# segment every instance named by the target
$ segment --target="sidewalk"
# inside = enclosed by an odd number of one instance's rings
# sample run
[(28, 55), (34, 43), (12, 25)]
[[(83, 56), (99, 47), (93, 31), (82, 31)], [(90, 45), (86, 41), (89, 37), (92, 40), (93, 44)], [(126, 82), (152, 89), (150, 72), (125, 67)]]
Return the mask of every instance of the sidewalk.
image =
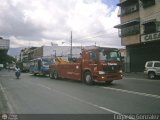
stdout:
[(10, 110), (8, 108), (6, 99), (3, 92), (2, 83), (2, 78), (4, 77), (2, 77), (4, 74), (6, 70), (4, 70), (4, 69), (0, 71), (0, 114), (6, 113)]
[(131, 78), (142, 79), (146, 79), (147, 80), (148, 79), (146, 75), (145, 76), (143, 72), (131, 72), (129, 73), (124, 73), (124, 78)]

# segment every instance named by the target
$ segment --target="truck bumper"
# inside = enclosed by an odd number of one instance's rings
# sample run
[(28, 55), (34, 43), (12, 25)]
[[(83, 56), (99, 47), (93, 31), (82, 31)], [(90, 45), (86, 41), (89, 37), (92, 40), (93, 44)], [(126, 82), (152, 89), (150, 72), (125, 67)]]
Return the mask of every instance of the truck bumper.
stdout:
[(94, 80), (98, 82), (99, 80), (99, 82), (106, 81), (120, 80), (122, 79), (123, 75), (121, 74), (105, 74), (103, 75), (98, 75), (92, 78), (94, 79)]

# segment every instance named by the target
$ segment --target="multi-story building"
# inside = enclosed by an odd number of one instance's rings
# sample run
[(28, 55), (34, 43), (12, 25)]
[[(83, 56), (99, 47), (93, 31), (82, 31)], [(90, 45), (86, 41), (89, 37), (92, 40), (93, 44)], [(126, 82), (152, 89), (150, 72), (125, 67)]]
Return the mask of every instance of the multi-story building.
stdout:
[(125, 59), (126, 64), (125, 71), (128, 72), (140, 72), (144, 70), (144, 65), (146, 61), (153, 60), (160, 60), (160, 9), (160, 0), (121, 0), (119, 1), (121, 2), (116, 5), (120, 7), (120, 11), (119, 15), (121, 22), (122, 23), (114, 27), (119, 29), (119, 35), (121, 38), (121, 44), (126, 47), (126, 61)]

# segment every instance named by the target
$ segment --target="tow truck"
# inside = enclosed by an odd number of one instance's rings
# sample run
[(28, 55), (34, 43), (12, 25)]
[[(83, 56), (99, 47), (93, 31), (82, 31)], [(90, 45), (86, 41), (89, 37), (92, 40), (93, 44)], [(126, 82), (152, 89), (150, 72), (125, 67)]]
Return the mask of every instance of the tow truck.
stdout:
[(95, 48), (84, 49), (83, 48), (79, 58), (72, 58), (72, 60), (68, 61), (66, 61), (61, 58), (59, 58), (55, 59), (55, 63), (50, 65), (49, 68), (50, 73), (49, 75), (51, 79), (57, 79), (62, 78), (75, 80), (79, 80), (84, 82), (89, 85), (91, 85), (95, 82), (99, 82), (110, 83), (114, 80), (121, 80), (123, 76), (122, 73), (122, 65), (121, 56), (119, 50), (116, 48), (97, 47), (93, 47)]

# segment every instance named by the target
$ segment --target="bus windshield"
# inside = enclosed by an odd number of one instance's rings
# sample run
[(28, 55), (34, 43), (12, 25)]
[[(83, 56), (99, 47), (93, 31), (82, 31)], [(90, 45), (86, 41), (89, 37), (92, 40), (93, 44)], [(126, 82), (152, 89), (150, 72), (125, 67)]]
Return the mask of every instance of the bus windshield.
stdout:
[(117, 51), (112, 51), (104, 52), (106, 51), (101, 51), (100, 54), (100, 60), (111, 61), (120, 61), (120, 53)]
[(42, 61), (43, 65), (49, 65), (53, 63), (53, 60), (50, 58), (43, 58)]

